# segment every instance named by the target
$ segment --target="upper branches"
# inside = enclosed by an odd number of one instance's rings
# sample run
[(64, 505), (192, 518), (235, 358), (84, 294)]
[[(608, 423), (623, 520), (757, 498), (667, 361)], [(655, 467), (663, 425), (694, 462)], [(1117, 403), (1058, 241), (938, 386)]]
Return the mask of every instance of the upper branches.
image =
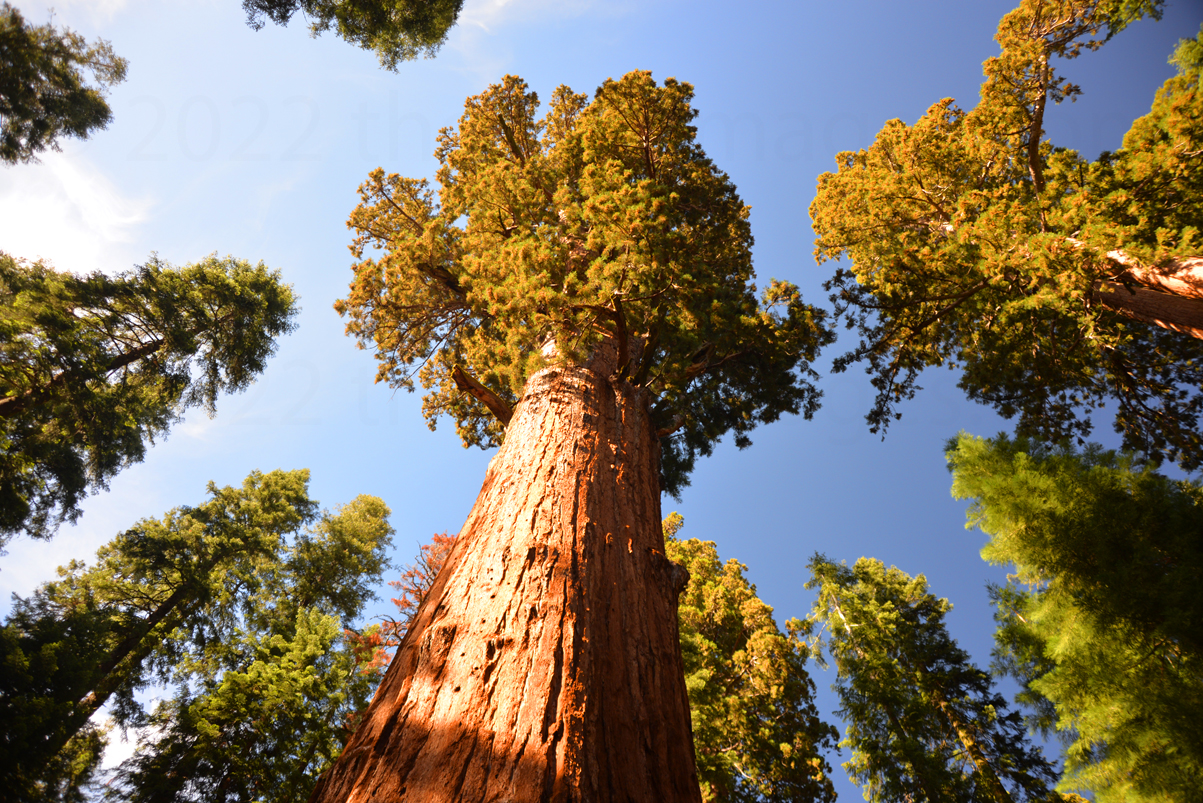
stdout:
[(561, 86), (540, 119), (538, 97), (513, 75), (467, 102), (459, 125), (440, 132), (437, 200), (428, 182), (375, 172), (360, 189), (362, 202), (350, 218), (358, 264), (349, 296), (336, 307), (349, 317), (348, 332), (378, 353), (379, 379), (410, 388), (415, 371), (429, 390), (424, 406), (430, 421), (445, 412), (455, 419), (465, 443), (494, 444), (503, 431), (475, 394), (460, 393), (454, 376), (465, 371), (509, 405), (517, 400), (528, 377), (549, 360), (581, 362), (604, 340), (613, 343), (619, 357), (617, 376), (651, 391), (658, 426), (676, 433), (666, 456), (680, 483), (696, 455), (707, 453), (719, 436), (733, 428), (743, 443), (746, 431), (785, 412), (813, 412), (819, 395), (809, 381), (809, 362), (830, 338), (821, 312), (805, 304), (792, 284), (773, 282), (758, 300), (753, 283), (748, 209), (695, 141), (691, 86), (669, 79), (660, 87), (643, 71), (600, 86), (592, 101)]

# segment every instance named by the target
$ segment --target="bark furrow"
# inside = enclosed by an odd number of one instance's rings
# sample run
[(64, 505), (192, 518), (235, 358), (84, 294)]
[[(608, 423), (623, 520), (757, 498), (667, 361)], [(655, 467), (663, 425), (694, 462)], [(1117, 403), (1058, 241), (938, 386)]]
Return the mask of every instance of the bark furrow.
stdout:
[(507, 429), (505, 443), (490, 464), (479, 497), (444, 568), (421, 607), (356, 735), (310, 798), (315, 803), (365, 803), (369, 801), (700, 801), (677, 629), (679, 575), (664, 555), (659, 499), (658, 445), (650, 424), (646, 399), (630, 384), (612, 379), (611, 365), (549, 368), (532, 377)]

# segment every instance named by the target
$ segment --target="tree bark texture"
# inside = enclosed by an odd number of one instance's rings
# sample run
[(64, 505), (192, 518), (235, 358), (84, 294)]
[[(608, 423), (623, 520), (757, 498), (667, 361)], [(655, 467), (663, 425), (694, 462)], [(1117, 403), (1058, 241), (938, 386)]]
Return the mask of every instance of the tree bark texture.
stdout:
[(625, 801), (700, 801), (678, 633), (677, 598), (689, 575), (665, 557), (659, 503), (658, 443), (651, 430), (646, 396), (614, 375), (612, 358), (584, 367), (552, 367), (530, 378), (473, 509), (444, 568), (420, 608), (357, 732), (310, 797), (311, 803), (363, 803), (367, 801)]
[(1203, 340), (1203, 301), (1193, 297), (1157, 291), (1134, 285), (1128, 286), (1114, 282), (1099, 281), (1095, 283), (1095, 299), (1104, 306), (1129, 317)]

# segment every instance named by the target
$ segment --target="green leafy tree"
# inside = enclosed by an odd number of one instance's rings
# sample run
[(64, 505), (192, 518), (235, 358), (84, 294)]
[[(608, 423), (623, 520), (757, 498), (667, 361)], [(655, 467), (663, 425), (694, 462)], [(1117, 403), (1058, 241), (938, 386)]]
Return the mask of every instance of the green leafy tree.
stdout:
[[(121, 727), (150, 726), (135, 755), (121, 767), (115, 789), (130, 799), (294, 800), (305, 796), (340, 748), (352, 717), (365, 707), (379, 673), (363, 672), (344, 630), (356, 618), (387, 563), (384, 554), (392, 533), (382, 501), (363, 495), (333, 514), (320, 512), (307, 493), (308, 471), (253, 473), (240, 488), (209, 486), (210, 500), (197, 507), (176, 508), (160, 520), (144, 519), (99, 551), (95, 567), (73, 561), (27, 599), (18, 599), (4, 627), (0, 665), (0, 784), (19, 797), (56, 799), (79, 794), (101, 754), (104, 736), (90, 720), (107, 702)], [(148, 715), (134, 696), (139, 689), (164, 684), (175, 692)]]
[(212, 256), (177, 270), (154, 256), (137, 270), (112, 277), (97, 273), (84, 277), (58, 272), (40, 262), (31, 264), (0, 253), (0, 544), (19, 531), (49, 539), (62, 521), (76, 521), (87, 489), (103, 488), (120, 469), (143, 458), (147, 442), (165, 434), (186, 408), (199, 405), (214, 415), (218, 393), (245, 389), (263, 369), (279, 335), (291, 331), (297, 306), (291, 287), (282, 283), (278, 272), (229, 257)]
[(1059, 735), (1066, 747), (1063, 788), (1089, 790), (1098, 801), (1195, 800), (1203, 783), (1203, 737), (1197, 724), (1203, 720), (1203, 604), (1197, 587), (1203, 572), (1203, 491), (1197, 483), (1167, 478), (1125, 454), (1089, 447), (1079, 452), (1001, 436), (989, 440), (960, 435), (948, 452), (956, 498), (973, 499), (968, 522), (990, 535), (982, 557), (1014, 572), (1010, 585), (993, 591), (997, 607), (996, 670), (1014, 676), (1023, 686), (1018, 700), (1029, 707), (1031, 726)]
[(1018, 417), (1018, 432), (1055, 442), (1091, 432), (1090, 412), (1104, 403), (1115, 405), (1115, 425), (1128, 448), (1179, 462), (1189, 470), (1203, 464), (1199, 419), (1203, 404), (1203, 244), (1198, 226), (1203, 217), (1203, 103), (1198, 70), (1187, 70), (1200, 41), (1182, 42), (1177, 59), (1184, 71), (1160, 88), (1150, 113), (1134, 122), (1120, 150), (1089, 161), (1074, 151), (1053, 146), (1044, 136), (1045, 118), (1054, 105), (1081, 92), (1055, 69), (1085, 51), (1095, 50), (1136, 17), (1160, 15), (1161, 0), (1024, 0), (998, 27), (1001, 54), (986, 61), (980, 103), (968, 113), (944, 98), (912, 125), (889, 120), (868, 149), (837, 155), (838, 172), (822, 174), (811, 210), (818, 260), (847, 258), (827, 285), (838, 315), (862, 337), (858, 347), (836, 360), (837, 372), (865, 360), (878, 396), (867, 418), (875, 432), (886, 427), (917, 389), (917, 377), (926, 368), (943, 365), (961, 368), (960, 386), (972, 400), (991, 405), (1004, 417)]
[(810, 651), (800, 636), (801, 623), (790, 619), (783, 634), (772, 617), (772, 609), (756, 596), (756, 587), (745, 578), (746, 567), (734, 560), (721, 563), (714, 543), (675, 537), (684, 520), (675, 512), (665, 520), (666, 556), (689, 570), (690, 580), (680, 597), (680, 634), (691, 713), (695, 751), (704, 800), (720, 802), (791, 801), (835, 801), (829, 766), (821, 752), (832, 749), (839, 732), (821, 720), (813, 702), (814, 685), (805, 668)]
[(464, 0), (242, 0), (249, 25), (258, 31), (267, 20), (285, 26), (298, 12), (308, 19), (311, 33), (315, 36), (332, 29), (345, 41), (376, 53), (383, 67), (395, 71), (399, 62), (416, 59), (420, 56), (433, 57), (458, 19)]
[(852, 749), (852, 759), (843, 765), (870, 801), (991, 801), (1048, 800), (1056, 774), (1037, 748), (1028, 743), (1020, 714), (1008, 711), (1004, 698), (993, 691), (989, 675), (975, 666), (949, 635), (943, 620), (952, 605), (930, 593), (923, 575), (913, 578), (874, 559), (862, 558), (850, 569), (817, 555), (811, 560), (808, 587), (819, 589), (810, 625), (820, 628), (816, 640), (828, 650), (837, 667), (836, 689), (847, 734), (840, 746)]
[[(582, 364), (603, 341), (617, 351), (618, 376), (652, 395), (652, 423), (662, 435), (662, 479), (669, 492), (679, 492), (697, 455), (708, 455), (718, 439), (731, 430), (740, 448), (750, 443), (746, 432), (785, 413), (813, 414), (819, 400), (809, 363), (831, 338), (823, 311), (803, 303), (796, 286), (773, 279), (757, 303), (752, 277), (749, 210), (695, 141), (691, 85), (670, 79), (658, 87), (648, 72), (634, 72), (600, 86), (593, 101), (560, 86), (541, 120), (537, 95), (514, 75), (468, 101), (458, 128), (443, 129), (439, 138), (438, 198), (426, 182), (376, 170), (360, 188), (361, 203), (349, 220), (358, 262), (349, 297), (335, 304), (362, 347), (375, 349), (379, 380), (412, 390), (415, 372), (427, 390), (423, 408), (431, 427), (441, 414), (453, 418), (464, 445), (497, 446), (528, 377), (548, 363)], [(384, 253), (363, 258), (372, 248)]]
[[(59, 150), (58, 138), (67, 136), (86, 139), (93, 131), (105, 128), (111, 119), (111, 111), (105, 99), (107, 89), (125, 78), (127, 62), (114, 54), (109, 43), (103, 40), (91, 43), (69, 29), (57, 29), (51, 24), (31, 26), (9, 2), (0, 2), (0, 160), (8, 164), (36, 161), (38, 153), (47, 149)], [(96, 84), (87, 84), (84, 70), (92, 72)]]

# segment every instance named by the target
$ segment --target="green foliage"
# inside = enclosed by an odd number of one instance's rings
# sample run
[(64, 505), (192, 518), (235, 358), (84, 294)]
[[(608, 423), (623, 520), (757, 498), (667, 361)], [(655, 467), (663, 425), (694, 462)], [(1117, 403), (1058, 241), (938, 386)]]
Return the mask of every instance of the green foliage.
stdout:
[(78, 519), (79, 505), (89, 488), (102, 488), (120, 469), (143, 458), (147, 442), (165, 434), (186, 408), (199, 405), (213, 415), (218, 393), (242, 390), (253, 381), (275, 349), (275, 336), (291, 331), (297, 308), (292, 288), (282, 283), (278, 272), (237, 259), (212, 256), (177, 270), (154, 256), (135, 271), (112, 277), (97, 273), (84, 277), (58, 272), (40, 262), (30, 264), (0, 253), (0, 478), (0, 544), (22, 529), (33, 537), (50, 538), (60, 523)]
[(1203, 200), (1203, 98), (1197, 73), (1170, 79), (1158, 93), (1150, 114), (1135, 121), (1121, 150), (1092, 162), (1043, 138), (1045, 111), (1082, 90), (1056, 73), (1054, 66), (1098, 46), (1133, 18), (1160, 15), (1160, 0), (1102, 3), (1087, 0), (1026, 0), (999, 24), (1000, 55), (986, 61), (980, 104), (966, 113), (947, 98), (935, 104), (911, 127), (896, 119), (886, 123), (870, 149), (837, 154), (838, 173), (823, 173), (812, 209), (818, 260), (849, 258), (827, 284), (839, 316), (862, 337), (857, 348), (836, 360), (835, 371), (865, 360), (878, 393), (868, 419), (874, 432), (887, 427), (901, 402), (914, 396), (921, 371), (939, 365), (962, 368), (960, 385), (972, 400), (993, 406), (1003, 417), (1018, 417), (1018, 432), (1053, 441), (1087, 435), (1093, 426), (1088, 413), (1105, 403), (1116, 404), (1115, 425), (1128, 447), (1193, 468), (1203, 463), (1198, 414), (1203, 410), (1203, 346), (1198, 339), (1128, 317), (1121, 303), (1099, 295), (1100, 281), (1126, 282), (1131, 274), (1107, 254), (1118, 251), (1146, 267), (1199, 253)]
[[(115, 790), (128, 799), (153, 799), (294, 800), (307, 794), (318, 774), (341, 749), (349, 717), (365, 707), (377, 677), (362, 673), (343, 629), (357, 617), (388, 562), (383, 557), (392, 533), (382, 501), (363, 495), (334, 514), (320, 513), (307, 495), (308, 471), (253, 473), (240, 488), (209, 486), (210, 500), (198, 507), (174, 509), (161, 520), (145, 519), (100, 550), (93, 568), (76, 561), (59, 570), (59, 579), (41, 586), (30, 599), (18, 599), (5, 625), (0, 658), (0, 785), (34, 798), (54, 788), (79, 791), (99, 755), (99, 735), (88, 719), (111, 700), (113, 717), (121, 727), (151, 726), (134, 757), (122, 765)], [(153, 684), (165, 684), (175, 692), (148, 715), (133, 695)], [(84, 765), (91, 755), (92, 764), (64, 779), (64, 769)]]
[(1038, 750), (1027, 741), (1018, 711), (1009, 713), (1004, 699), (992, 690), (989, 676), (975, 666), (949, 635), (943, 620), (952, 605), (928, 592), (924, 576), (912, 577), (875, 559), (861, 558), (851, 569), (816, 555), (809, 564), (811, 579), (806, 586), (820, 590), (809, 624), (827, 633), (825, 645), (837, 667), (836, 689), (847, 734), (840, 746), (852, 749), (852, 759), (843, 765), (870, 801), (989, 801), (1048, 800), (1055, 773)]
[(1000, 436), (990, 441), (961, 434), (948, 451), (955, 497), (973, 499), (968, 526), (979, 527), (991, 537), (982, 556), (1015, 572), (1009, 586), (993, 590), (997, 609), (996, 670), (1014, 676), (1024, 687), (1019, 699), (1031, 709), (1030, 724), (1048, 733), (1055, 731), (1066, 744), (1064, 788), (1090, 790), (1098, 801), (1194, 800), (1203, 786), (1203, 737), (1197, 724), (1203, 720), (1203, 602), (1197, 586), (1203, 573), (1203, 490), (1196, 483), (1172, 480), (1147, 467), (1138, 467), (1131, 456), (1090, 447), (1081, 452)]
[(744, 574), (746, 567), (734, 560), (721, 563), (714, 542), (675, 538), (683, 520), (674, 513), (665, 520), (666, 556), (688, 568), (691, 577), (679, 600), (680, 637), (689, 698), (698, 771), (704, 800), (749, 803), (756, 801), (835, 801), (835, 792), (830, 777), (830, 767), (821, 752), (832, 748), (839, 733), (821, 720), (813, 702), (814, 684), (804, 667), (810, 651), (799, 635), (800, 622), (790, 620), (783, 634), (773, 619), (772, 608), (761, 601)]
[[(819, 404), (809, 363), (831, 338), (822, 311), (804, 304), (795, 286), (773, 280), (757, 302), (752, 276), (749, 210), (695, 141), (691, 86), (669, 78), (659, 87), (647, 72), (634, 72), (599, 87), (592, 102), (562, 86), (555, 91), (543, 119), (537, 119), (538, 97), (513, 75), (468, 100), (458, 128), (445, 128), (439, 136), (438, 198), (426, 182), (376, 170), (360, 188), (362, 202), (349, 219), (358, 262), (350, 294), (335, 307), (350, 319), (346, 331), (377, 353), (378, 380), (412, 390), (415, 371), (428, 391), (423, 408), (431, 426), (440, 415), (451, 415), (466, 446), (498, 444), (504, 429), (477, 396), (460, 391), (456, 371), (472, 374), (506, 405), (515, 402), (532, 372), (551, 361), (582, 363), (602, 344), (617, 353), (618, 375), (651, 393), (654, 425), (664, 434), (663, 483), (672, 493), (681, 488), (694, 461), (730, 430), (741, 447), (749, 443), (746, 432), (785, 413), (812, 414)], [(382, 256), (364, 258), (369, 249), (381, 249)]]
[[(0, 3), (0, 161), (11, 164), (35, 161), (38, 153), (47, 149), (59, 150), (58, 138), (64, 136), (86, 138), (95, 130), (106, 128), (112, 113), (105, 99), (107, 88), (124, 80), (128, 62), (114, 54), (108, 42), (100, 40), (93, 44), (69, 29), (58, 30), (52, 25), (30, 26), (16, 8), (6, 1)], [(85, 83), (84, 69), (92, 72), (96, 85)]]
[(1181, 76), (1189, 78), (1193, 75), (1197, 77), (1203, 77), (1203, 24), (1201, 24), (1199, 34), (1193, 39), (1180, 39), (1177, 47), (1168, 62), (1177, 67)]
[(376, 53), (383, 67), (395, 71), (399, 62), (416, 59), (420, 56), (432, 57), (444, 42), (451, 27), (456, 23), (464, 0), (242, 0), (249, 26), (257, 30), (263, 27), (265, 19), (285, 26), (296, 12), (301, 12), (307, 19), (313, 36), (332, 29), (345, 41)]

